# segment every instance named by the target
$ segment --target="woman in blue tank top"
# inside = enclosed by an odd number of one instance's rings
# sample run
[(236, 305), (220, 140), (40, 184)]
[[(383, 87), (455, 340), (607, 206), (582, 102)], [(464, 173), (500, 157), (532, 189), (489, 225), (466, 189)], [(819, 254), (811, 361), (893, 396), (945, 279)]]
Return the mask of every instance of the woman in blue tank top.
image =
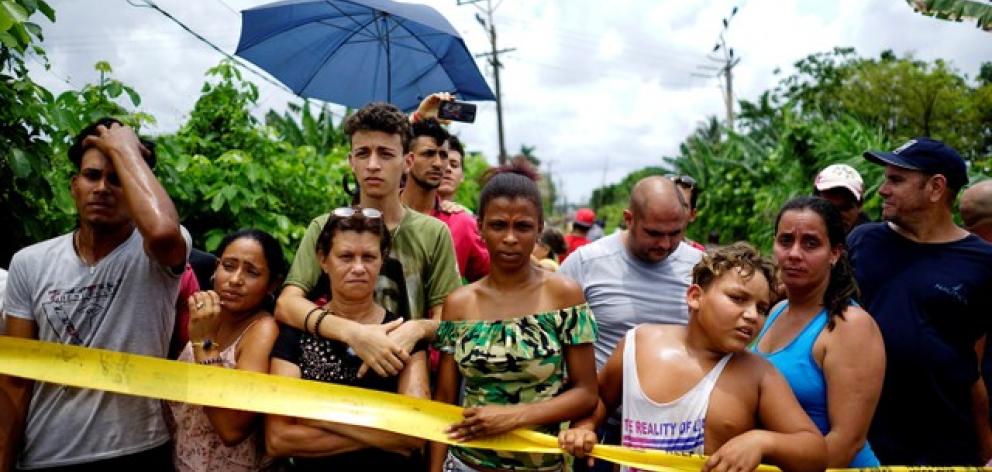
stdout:
[(818, 197), (798, 197), (784, 204), (776, 220), (774, 250), (788, 298), (774, 308), (752, 347), (779, 369), (790, 385), (803, 408), (825, 436), (828, 449), (828, 468), (865, 467), (879, 466), (879, 462), (865, 438), (879, 398), (885, 369), (885, 355), (882, 337), (874, 319), (853, 301), (858, 295), (858, 288), (845, 252), (845, 231), (841, 215), (831, 203)]

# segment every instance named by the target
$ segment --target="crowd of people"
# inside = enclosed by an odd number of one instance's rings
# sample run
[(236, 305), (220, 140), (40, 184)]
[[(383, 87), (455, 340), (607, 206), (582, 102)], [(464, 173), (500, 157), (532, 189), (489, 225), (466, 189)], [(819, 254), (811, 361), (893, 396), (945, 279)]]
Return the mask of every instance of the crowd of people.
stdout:
[[(452, 200), (461, 182), (464, 147), (434, 116), (446, 94), (435, 94), (410, 117), (389, 104), (373, 103), (350, 115), (343, 126), (352, 146), (347, 158), (358, 185), (353, 205), (332, 209), (312, 219), (289, 265), (276, 238), (254, 228), (225, 236), (213, 256), (194, 249), (174, 205), (154, 175), (154, 148), (116, 120), (103, 119), (83, 130), (67, 154), (77, 170), (70, 184), (79, 217), (75, 231), (22, 249), (13, 257), (6, 282), (2, 334), (173, 359), (186, 362), (365, 388), (461, 405), (464, 417), (444, 430), (453, 446), (362, 426), (171, 402), (8, 377), (0, 379), (0, 470), (82, 471), (129, 468), (157, 471), (362, 470), (499, 471), (614, 470), (614, 464), (585, 458), (597, 443), (707, 455), (704, 471), (754, 470), (761, 463), (802, 471), (886, 465), (980, 465), (992, 458), (988, 385), (992, 363), (985, 341), (992, 301), (992, 181), (969, 186), (965, 163), (953, 149), (938, 141), (919, 137), (891, 152), (867, 151), (863, 157), (884, 167), (882, 221), (872, 222), (861, 210), (865, 194), (863, 178), (851, 166), (832, 164), (815, 176), (809, 194), (784, 202), (773, 222), (773, 257), (767, 258), (746, 242), (706, 247), (684, 238), (703, 190), (690, 175), (647, 176), (632, 187), (621, 230), (600, 237), (594, 211), (580, 208), (567, 235), (546, 225), (535, 171), (522, 160), (487, 172), (474, 215)], [(557, 435), (563, 455), (489, 450), (463, 444), (522, 428)], [(960, 210), (966, 229), (955, 225), (952, 211), (962, 191)]]

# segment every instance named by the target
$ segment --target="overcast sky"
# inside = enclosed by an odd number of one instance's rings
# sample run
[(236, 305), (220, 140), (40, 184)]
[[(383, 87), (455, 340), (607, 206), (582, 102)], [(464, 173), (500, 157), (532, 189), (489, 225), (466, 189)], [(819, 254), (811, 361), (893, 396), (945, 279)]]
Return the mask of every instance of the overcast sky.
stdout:
[[(709, 115), (723, 116), (724, 109), (718, 80), (692, 76), (698, 66), (714, 65), (707, 57), (721, 31), (721, 20), (737, 5), (740, 12), (732, 19), (727, 39), (742, 59), (734, 74), (737, 99), (752, 99), (777, 82), (776, 67), (789, 74), (793, 63), (811, 53), (829, 50), (836, 46), (854, 46), (860, 54), (875, 56), (886, 48), (927, 60), (942, 58), (972, 78), (983, 61), (992, 61), (992, 34), (978, 30), (973, 24), (939, 21), (915, 13), (904, 0), (719, 0), (703, 1), (615, 0), (504, 0), (494, 14), (501, 47), (517, 49), (503, 57), (502, 81), (507, 149), (512, 155), (523, 145), (537, 146), (535, 153), (549, 167), (570, 203), (585, 201), (596, 186), (617, 181), (633, 170), (662, 163), (662, 156), (675, 154), (681, 141)], [(56, 10), (57, 22), (52, 24), (39, 16), (52, 69), (48, 72), (32, 62), (34, 78), (55, 92), (99, 80), (92, 64), (102, 59), (110, 62), (117, 78), (134, 87), (143, 97), (142, 109), (159, 119), (151, 133), (173, 132), (192, 109), (207, 70), (223, 57), (153, 9), (133, 7), (123, 0), (48, 1)], [(240, 10), (268, 2), (248, 0), (157, 0), (157, 4), (229, 53), (235, 50), (240, 30)], [(452, 126), (471, 150), (482, 151), (492, 163), (498, 151), (495, 104), (481, 103), (476, 123)], [(442, 13), (459, 30), (473, 54), (489, 50), (488, 38), (474, 17), (474, 6), (457, 6), (456, 0), (424, 0)], [(288, 101), (300, 100), (277, 87), (255, 79), (260, 88), (259, 117), (270, 108), (283, 109)], [(490, 77), (489, 66), (479, 59), (483, 73)]]

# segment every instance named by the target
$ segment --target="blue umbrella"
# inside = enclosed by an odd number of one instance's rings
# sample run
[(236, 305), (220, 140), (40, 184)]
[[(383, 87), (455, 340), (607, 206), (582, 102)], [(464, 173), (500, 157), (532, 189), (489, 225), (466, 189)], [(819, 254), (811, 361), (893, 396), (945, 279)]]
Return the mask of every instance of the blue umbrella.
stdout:
[(254, 63), (281, 81), (299, 95), (357, 108), (373, 101), (388, 101), (405, 110), (413, 110), (423, 98), (434, 92), (446, 91), (455, 93), (463, 100), (496, 100), (461, 38), (443, 16), (428, 6), (381, 0), (287, 0), (244, 10), (241, 35), (236, 54)]

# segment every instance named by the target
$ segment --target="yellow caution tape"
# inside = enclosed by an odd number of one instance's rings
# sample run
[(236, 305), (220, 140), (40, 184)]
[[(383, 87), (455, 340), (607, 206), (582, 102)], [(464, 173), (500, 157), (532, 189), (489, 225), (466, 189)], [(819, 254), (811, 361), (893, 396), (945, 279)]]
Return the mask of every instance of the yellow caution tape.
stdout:
[[(462, 419), (462, 407), (384, 392), (339, 385), (175, 361), (112, 351), (0, 336), (0, 373), (52, 383), (201, 405), (336, 422), (380, 429), (443, 443), (507, 451), (561, 454), (555, 437), (522, 429), (500, 436), (463, 443), (452, 442), (442, 431)], [(707, 458), (700, 456), (670, 454), (656, 450), (636, 450), (614, 446), (596, 445), (591, 453), (594, 457), (649, 471), (672, 472), (698, 471)], [(976, 467), (885, 467), (884, 470), (896, 472), (956, 472), (990, 470)], [(763, 465), (757, 469), (761, 472), (778, 472), (779, 468)]]

